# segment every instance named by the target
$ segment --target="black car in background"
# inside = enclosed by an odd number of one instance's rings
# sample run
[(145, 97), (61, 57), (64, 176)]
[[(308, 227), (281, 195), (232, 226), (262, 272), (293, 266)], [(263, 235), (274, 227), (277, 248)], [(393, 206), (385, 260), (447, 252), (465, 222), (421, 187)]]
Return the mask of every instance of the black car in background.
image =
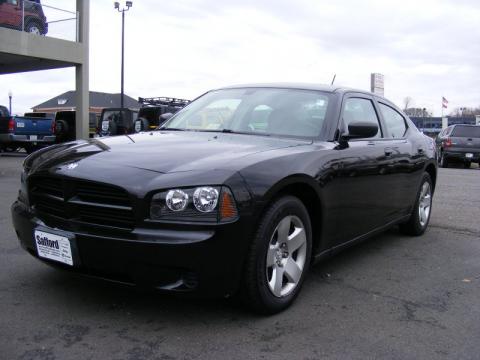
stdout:
[(224, 88), (208, 92), (175, 114), (160, 130), (127, 136), (93, 139), (55, 146), (37, 152), (25, 160), (18, 200), (12, 206), (13, 223), (23, 248), (42, 261), (70, 271), (129, 284), (136, 284), (170, 292), (222, 296), (240, 295), (247, 304), (258, 311), (269, 313), (281, 311), (290, 305), (298, 294), (311, 264), (395, 225), (409, 235), (422, 235), (428, 226), (437, 175), (435, 147), (394, 104), (383, 98), (366, 92), (325, 86), (265, 84)]
[(472, 162), (480, 163), (480, 126), (478, 125), (455, 124), (448, 127), (441, 131), (435, 140), (439, 159), (439, 163), (441, 167), (448, 167), (451, 162), (463, 163), (465, 168), (470, 168)]
[(138, 101), (142, 106), (139, 111), (137, 120), (135, 122), (135, 132), (138, 132), (152, 130), (163, 124), (169, 118), (189, 103), (189, 100), (167, 97), (145, 98), (139, 97)]

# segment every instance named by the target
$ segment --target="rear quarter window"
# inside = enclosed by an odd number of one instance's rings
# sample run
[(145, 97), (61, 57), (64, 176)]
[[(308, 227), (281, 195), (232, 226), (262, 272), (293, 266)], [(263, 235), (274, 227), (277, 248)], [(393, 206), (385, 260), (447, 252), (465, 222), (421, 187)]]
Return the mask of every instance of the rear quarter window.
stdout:
[(455, 126), (451, 134), (452, 137), (461, 137), (476, 138), (480, 138), (480, 126)]
[(389, 106), (379, 102), (380, 107), (387, 129), (389, 136), (395, 138), (401, 138), (405, 135), (407, 128), (405, 120), (403, 116), (398, 112)]

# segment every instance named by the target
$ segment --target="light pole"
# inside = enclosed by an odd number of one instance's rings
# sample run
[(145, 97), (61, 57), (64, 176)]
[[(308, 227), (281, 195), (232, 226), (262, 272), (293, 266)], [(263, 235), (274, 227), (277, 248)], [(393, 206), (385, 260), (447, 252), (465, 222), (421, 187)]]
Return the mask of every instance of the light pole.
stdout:
[(11, 116), (12, 114), (12, 97), (13, 95), (11, 90), (10, 89), (8, 93), (9, 101), (9, 112)]
[(132, 5), (132, 1), (126, 1), (125, 6), (124, 8), (120, 9), (120, 3), (118, 2), (114, 2), (114, 8), (118, 10), (117, 11), (122, 13), (122, 35), (121, 56), (121, 108), (123, 111), (124, 105), (124, 34), (125, 16), (125, 12), (129, 10)]

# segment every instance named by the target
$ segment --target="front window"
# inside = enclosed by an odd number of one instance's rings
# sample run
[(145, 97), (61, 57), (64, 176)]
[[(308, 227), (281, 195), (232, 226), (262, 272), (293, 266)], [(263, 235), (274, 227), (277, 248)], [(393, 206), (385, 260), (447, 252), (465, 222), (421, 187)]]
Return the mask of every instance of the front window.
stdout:
[(329, 101), (329, 94), (317, 91), (292, 89), (258, 88), (243, 88), (241, 89), (226, 89), (209, 92), (180, 111), (161, 128), (164, 129), (177, 129), (195, 131), (204, 131), (233, 132), (264, 135), (297, 136), (302, 137), (315, 137), (319, 136), (323, 126)]

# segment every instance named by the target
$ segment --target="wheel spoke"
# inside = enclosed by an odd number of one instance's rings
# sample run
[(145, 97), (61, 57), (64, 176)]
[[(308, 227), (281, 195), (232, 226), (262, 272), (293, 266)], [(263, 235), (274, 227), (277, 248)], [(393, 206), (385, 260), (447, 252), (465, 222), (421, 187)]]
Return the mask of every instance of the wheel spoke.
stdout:
[(266, 263), (267, 267), (270, 267), (274, 265), (276, 261), (276, 252), (277, 250), (275, 246), (274, 245), (270, 245), (268, 250), (267, 255)]
[(285, 265), (285, 274), (289, 282), (293, 282), (293, 283), (297, 284), (301, 276), (302, 272), (302, 271), (298, 265), (293, 259), (293, 258), (289, 257)]
[(272, 273), (272, 277), (269, 283), (270, 287), (270, 288), (276, 296), (281, 296), (282, 287), (283, 283), (283, 279), (284, 269), (281, 267), (275, 266), (273, 269)]
[(287, 242), (290, 229), (291, 221), (291, 216), (288, 216), (283, 219), (282, 219), (277, 228), (277, 233), (278, 235), (277, 240), (279, 243), (283, 242)]
[(425, 210), (426, 209), (422, 208), (420, 210), (420, 220), (423, 225), (426, 221), (426, 215)]
[(306, 237), (305, 232), (303, 228), (295, 227), (295, 229), (293, 233), (288, 237), (288, 249), (290, 253), (292, 253), (302, 246), (306, 241)]

